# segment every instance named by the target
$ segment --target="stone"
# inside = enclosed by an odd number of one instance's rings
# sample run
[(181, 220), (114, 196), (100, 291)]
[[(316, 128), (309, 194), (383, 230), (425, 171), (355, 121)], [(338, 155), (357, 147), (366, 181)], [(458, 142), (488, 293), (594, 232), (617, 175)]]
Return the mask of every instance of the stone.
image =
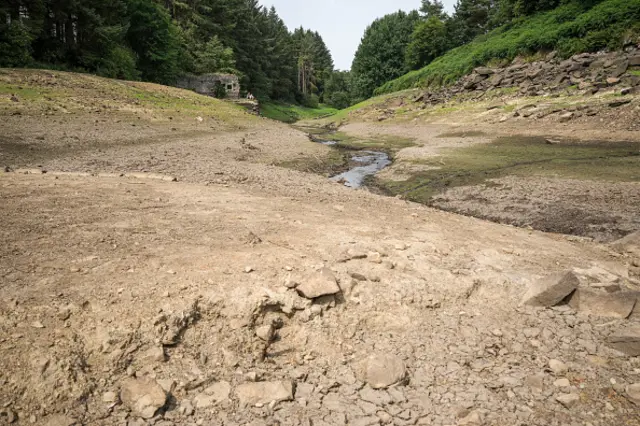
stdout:
[(568, 112), (561, 114), (559, 117), (559, 122), (564, 123), (562, 122), (567, 122), (573, 119), (575, 115), (573, 112)]
[(635, 404), (640, 406), (640, 383), (637, 383), (627, 386), (626, 390), (626, 394), (629, 400)]
[(157, 411), (164, 407), (167, 401), (167, 397), (163, 389), (155, 380), (147, 379), (140, 379), (128, 378), (123, 381), (120, 393), (120, 398), (125, 406), (136, 416), (148, 419), (154, 417)]
[(309, 299), (314, 299), (323, 296), (336, 294), (340, 292), (340, 287), (339, 287), (335, 276), (331, 270), (325, 267), (320, 271), (311, 275), (304, 280), (304, 282), (297, 286), (296, 291), (302, 296)]
[(602, 317), (625, 319), (630, 316), (636, 304), (636, 295), (631, 296), (625, 293), (608, 293), (603, 291), (581, 288), (574, 292), (569, 301), (569, 305), (578, 312), (590, 315)]
[(580, 396), (572, 393), (573, 394), (567, 394), (556, 397), (556, 400), (566, 408), (570, 408), (574, 406), (579, 402), (580, 398)]
[(239, 401), (241, 406), (254, 406), (258, 404), (266, 405), (273, 401), (278, 402), (293, 400), (293, 385), (291, 381), (278, 381), (276, 382), (268, 382), (244, 383), (237, 386), (235, 393)]
[(209, 408), (224, 401), (228, 400), (231, 390), (230, 382), (222, 381), (214, 384), (205, 389), (204, 391), (195, 397), (193, 401), (196, 408), (200, 409)]
[(561, 361), (554, 359), (553, 359), (549, 361), (549, 367), (553, 373), (557, 376), (563, 375), (567, 373), (569, 369), (567, 365)]
[(611, 248), (622, 253), (636, 253), (640, 254), (640, 230), (630, 234), (610, 244)]
[(626, 59), (621, 59), (617, 61), (616, 62), (613, 67), (609, 72), (609, 76), (612, 77), (616, 78), (622, 76), (627, 70), (629, 65), (629, 61)]
[(557, 305), (576, 290), (579, 284), (579, 280), (573, 272), (562, 273), (551, 275), (532, 284), (523, 298), (522, 304), (533, 306), (551, 307)]
[(105, 392), (102, 397), (102, 401), (106, 403), (114, 403), (118, 401), (118, 397), (117, 393), (113, 392)]
[(345, 263), (354, 260), (366, 259), (368, 255), (364, 252), (357, 250), (353, 248), (348, 248), (350, 249), (345, 250), (339, 257), (337, 261), (339, 263)]
[(374, 389), (383, 389), (395, 384), (401, 383), (406, 377), (406, 367), (404, 361), (397, 356), (390, 354), (372, 354), (360, 363), (356, 370), (356, 374), (360, 380), (366, 382)]
[(619, 83), (620, 82), (620, 78), (612, 77), (610, 77), (606, 79), (606, 80), (609, 85), (614, 85)]
[(485, 67), (479, 67), (475, 69), (475, 71), (476, 73), (482, 76), (488, 76), (494, 74), (494, 72), (492, 69)]
[(266, 342), (271, 342), (273, 339), (275, 334), (275, 330), (272, 324), (267, 324), (269, 325), (264, 325), (257, 328), (256, 329), (256, 336), (262, 340)]
[(629, 66), (640, 66), (640, 55), (634, 55), (636, 56), (631, 56), (628, 58), (629, 64)]
[(156, 346), (151, 348), (145, 352), (142, 358), (143, 361), (164, 362), (166, 358), (163, 346)]
[(631, 325), (609, 336), (607, 340), (607, 345), (612, 348), (633, 357), (640, 356), (640, 326), (636, 325)]
[(566, 388), (571, 386), (569, 379), (563, 378), (555, 381), (554, 384), (555, 387)]
[(350, 276), (357, 281), (367, 281), (367, 277), (362, 274), (357, 272), (349, 272)]
[(473, 410), (475, 411), (472, 411), (467, 415), (459, 420), (458, 423), (459, 426), (482, 426), (484, 422), (483, 421), (482, 416), (480, 412)]
[(66, 415), (60, 414), (53, 414), (53, 415), (46, 417), (41, 424), (44, 426), (72, 426), (78, 424), (76, 420)]

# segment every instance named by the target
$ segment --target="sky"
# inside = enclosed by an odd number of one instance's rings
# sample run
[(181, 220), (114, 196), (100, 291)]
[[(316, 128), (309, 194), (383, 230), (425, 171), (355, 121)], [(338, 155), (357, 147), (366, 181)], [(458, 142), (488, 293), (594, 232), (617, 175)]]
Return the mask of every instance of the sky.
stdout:
[[(267, 7), (275, 6), (279, 16), (283, 19), (290, 31), (301, 26), (319, 32), (332, 54), (336, 69), (345, 70), (350, 69), (353, 58), (366, 28), (377, 18), (401, 10), (408, 11), (419, 8), (421, 0), (323, 0), (319, 1), (299, 0), (260, 0), (261, 4)], [(444, 0), (445, 7), (450, 13), (456, 0)]]

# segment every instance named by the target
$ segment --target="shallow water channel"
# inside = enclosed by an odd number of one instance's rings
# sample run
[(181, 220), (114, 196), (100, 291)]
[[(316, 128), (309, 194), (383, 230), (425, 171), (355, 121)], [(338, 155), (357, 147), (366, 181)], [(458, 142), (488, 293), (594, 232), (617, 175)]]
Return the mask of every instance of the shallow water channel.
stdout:
[[(364, 185), (366, 178), (372, 176), (393, 163), (388, 154), (384, 152), (378, 151), (362, 150), (364, 151), (357, 151), (350, 157), (350, 162), (353, 166), (348, 170), (335, 176), (331, 177), (331, 180), (342, 183), (346, 186), (355, 189), (360, 188)], [(339, 143), (336, 141), (313, 138), (313, 140), (324, 145), (331, 146), (335, 146)]]

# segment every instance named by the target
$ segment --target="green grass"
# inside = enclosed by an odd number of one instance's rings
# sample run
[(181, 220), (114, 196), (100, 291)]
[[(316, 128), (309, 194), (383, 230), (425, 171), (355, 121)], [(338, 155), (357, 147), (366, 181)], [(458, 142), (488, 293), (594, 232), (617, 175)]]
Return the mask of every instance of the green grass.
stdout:
[(534, 137), (505, 137), (488, 144), (478, 144), (462, 148), (455, 148), (444, 151), (442, 156), (413, 162), (425, 166), (425, 171), (416, 173), (406, 181), (376, 181), (377, 185), (387, 192), (394, 195), (400, 194), (414, 202), (429, 203), (432, 196), (452, 187), (481, 184), (487, 180), (507, 175), (530, 176), (534, 175), (551, 176), (589, 180), (602, 180), (618, 182), (640, 182), (640, 143), (614, 143), (608, 142), (547, 144), (544, 138)]
[(294, 123), (301, 120), (307, 120), (326, 117), (334, 114), (338, 112), (338, 110), (324, 105), (320, 105), (319, 108), (310, 108), (298, 105), (278, 103), (272, 103), (261, 103), (261, 113), (263, 116), (271, 119), (288, 123)]
[(605, 0), (590, 9), (577, 0), (549, 12), (539, 14), (495, 30), (474, 40), (470, 43), (452, 50), (440, 57), (424, 68), (411, 72), (376, 89), (375, 94), (378, 95), (416, 87), (438, 86), (451, 84), (472, 71), (475, 67), (500, 61), (509, 61), (518, 56), (531, 56), (541, 51), (557, 50), (563, 58), (576, 53), (621, 47), (625, 37), (640, 33), (640, 0)]
[(640, 70), (631, 70), (627, 72), (630, 74), (636, 76), (640, 76)]

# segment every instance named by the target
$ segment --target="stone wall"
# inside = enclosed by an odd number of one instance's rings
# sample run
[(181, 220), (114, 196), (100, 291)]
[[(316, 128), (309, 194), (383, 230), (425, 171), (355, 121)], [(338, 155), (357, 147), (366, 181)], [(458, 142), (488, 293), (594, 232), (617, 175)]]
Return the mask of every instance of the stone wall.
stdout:
[(619, 90), (623, 93), (640, 93), (640, 48), (635, 47), (619, 52), (582, 53), (567, 59), (560, 59), (555, 52), (548, 54), (543, 61), (527, 62), (517, 57), (508, 67), (499, 68), (479, 67), (450, 87), (425, 93), (415, 100), (433, 104), (444, 102), (461, 93), (476, 93), (480, 96), (485, 93), (494, 89), (517, 88), (520, 94), (528, 96), (543, 96), (570, 90), (587, 94), (594, 94), (602, 90)]
[(220, 83), (225, 87), (227, 98), (234, 99), (239, 98), (240, 92), (240, 86), (238, 76), (231, 74), (207, 74), (198, 76), (192, 75), (187, 75), (180, 78), (176, 85), (181, 88), (195, 91), (197, 93), (213, 97), (215, 93), (216, 84)]

